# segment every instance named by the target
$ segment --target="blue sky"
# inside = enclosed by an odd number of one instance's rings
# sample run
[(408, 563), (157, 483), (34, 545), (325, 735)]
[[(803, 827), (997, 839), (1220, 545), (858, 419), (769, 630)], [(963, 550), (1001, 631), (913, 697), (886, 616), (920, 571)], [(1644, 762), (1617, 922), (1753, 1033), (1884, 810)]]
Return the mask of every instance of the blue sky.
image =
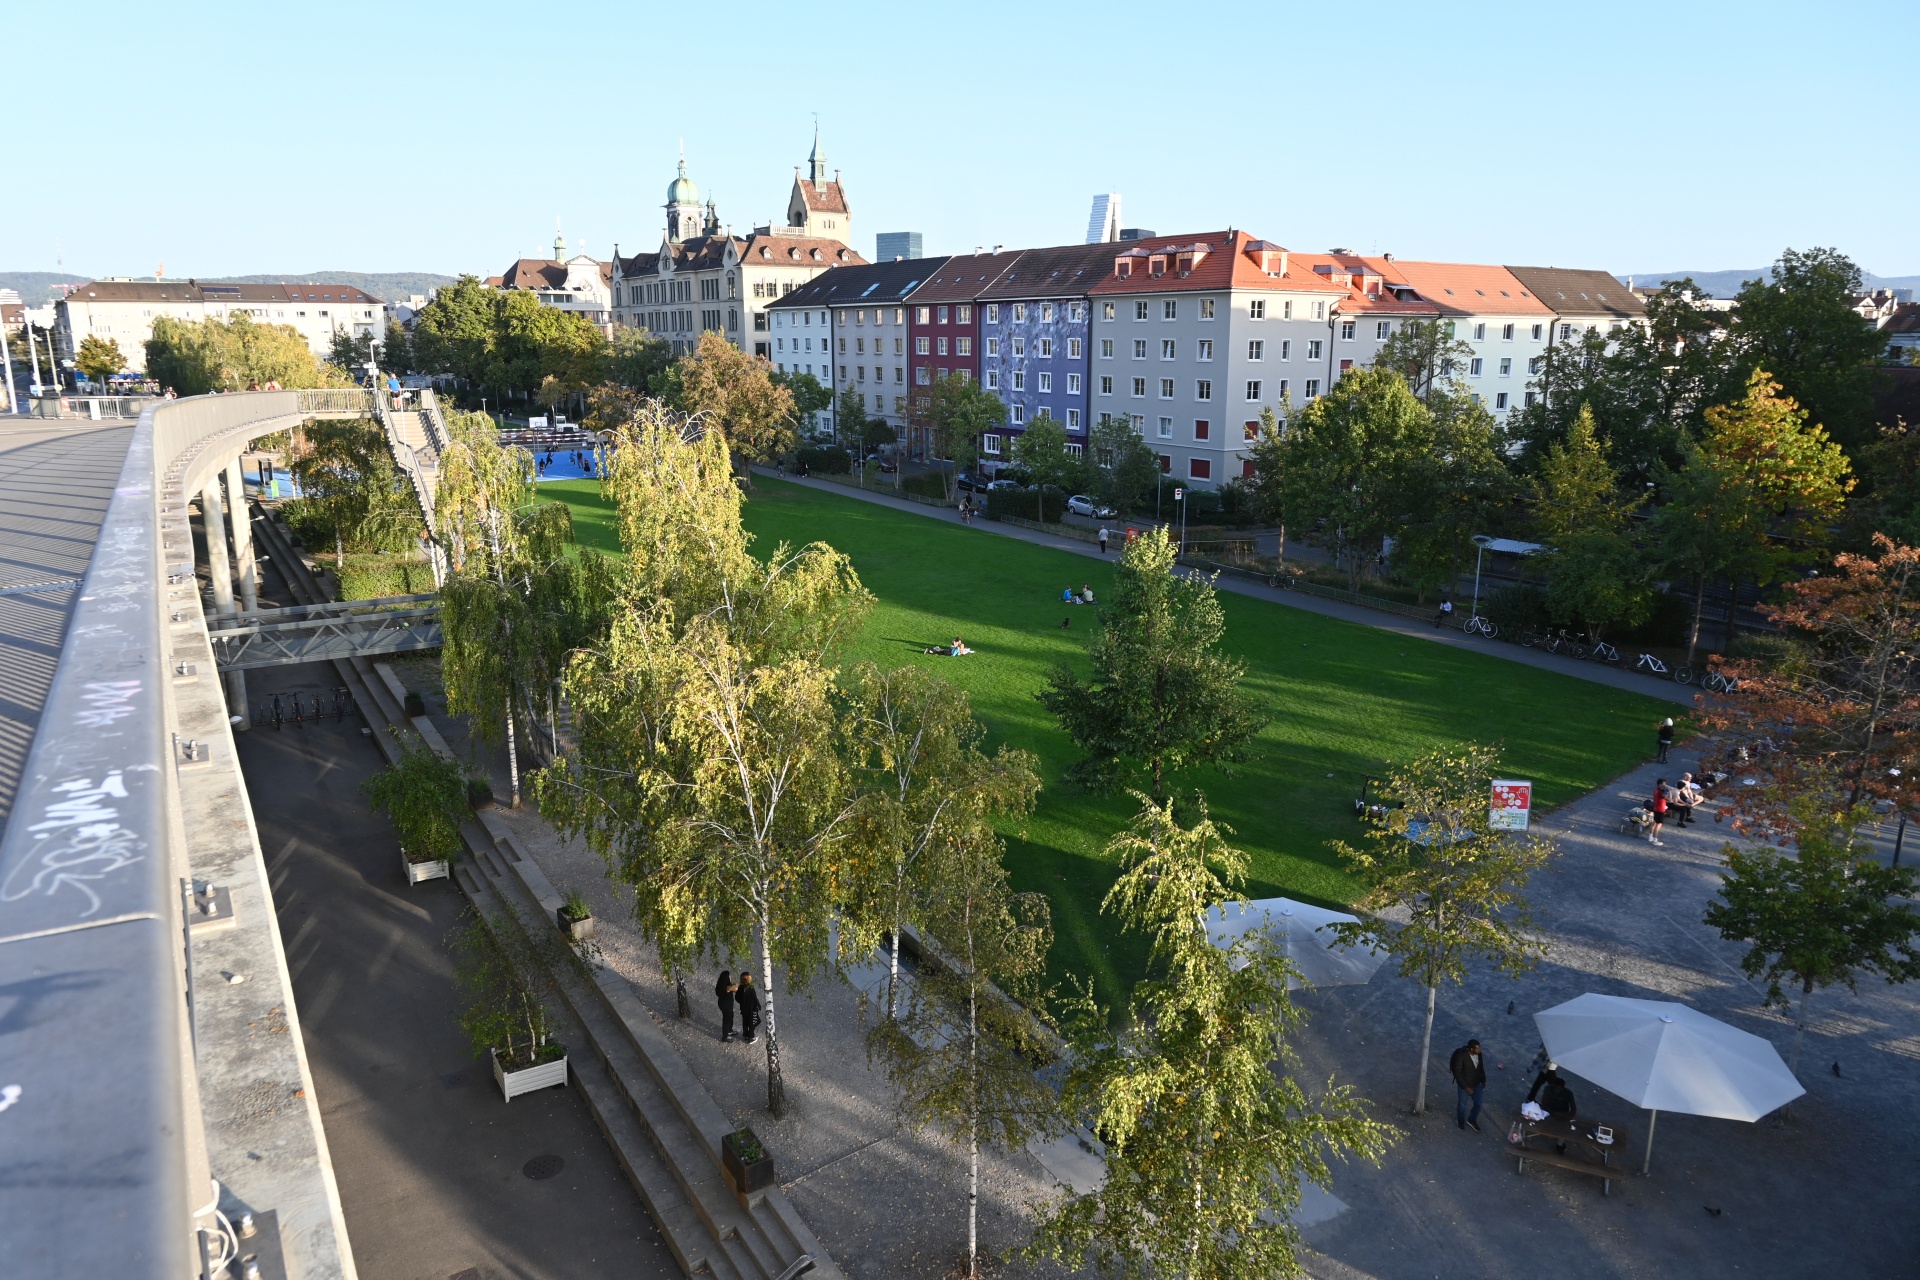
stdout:
[(1121, 191), (1128, 223), (1167, 232), (1241, 226), (1291, 247), (1630, 271), (1758, 267), (1787, 246), (1835, 245), (1881, 276), (1920, 273), (1920, 133), (1905, 102), (1920, 44), (1920, 3), (1832, 0), (1820, 5), (1720, 2), (1257, 4), (808, 4), (773, 6), (444, 3), (102, 3), (82, 9), (43, 3), (6, 6), (13, 189), (0, 198), (0, 268), (106, 274), (206, 275), (339, 269), (497, 273), (511, 258), (549, 253), (556, 219), (595, 256), (656, 246), (680, 140), (692, 174), (736, 231), (779, 216), (818, 115), (830, 164), (844, 172), (861, 253), (879, 230), (919, 229), (929, 253), (1079, 241), (1094, 192)]

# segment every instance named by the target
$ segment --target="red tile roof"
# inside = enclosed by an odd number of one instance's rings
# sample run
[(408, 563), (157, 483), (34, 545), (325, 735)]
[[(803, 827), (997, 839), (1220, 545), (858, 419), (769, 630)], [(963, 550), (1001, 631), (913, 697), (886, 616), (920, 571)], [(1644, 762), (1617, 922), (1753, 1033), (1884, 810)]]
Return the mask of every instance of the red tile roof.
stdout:
[(805, 203), (809, 209), (820, 212), (847, 213), (847, 207), (843, 189), (837, 180), (817, 186), (809, 180), (800, 178), (799, 183)]
[(1113, 252), (1103, 278), (1090, 289), (1093, 294), (1187, 292), (1238, 289), (1344, 294), (1348, 289), (1292, 264), (1288, 250), (1239, 230), (1195, 235), (1166, 236), (1108, 245)]
[(1554, 315), (1552, 309), (1533, 296), (1523, 283), (1503, 266), (1419, 261), (1368, 257), (1360, 259), (1390, 283), (1407, 284), (1443, 315)]
[(867, 260), (840, 241), (829, 238), (770, 234), (752, 234), (746, 241), (737, 241), (742, 261), (762, 265), (794, 265), (827, 267), (865, 265)]
[(1439, 308), (1416, 298), (1402, 300), (1396, 296), (1390, 283), (1363, 258), (1357, 255), (1338, 253), (1317, 254), (1299, 253), (1291, 255), (1290, 265), (1297, 269), (1303, 269), (1336, 285), (1344, 285), (1347, 294), (1335, 306), (1336, 312), (1343, 315), (1437, 315)]

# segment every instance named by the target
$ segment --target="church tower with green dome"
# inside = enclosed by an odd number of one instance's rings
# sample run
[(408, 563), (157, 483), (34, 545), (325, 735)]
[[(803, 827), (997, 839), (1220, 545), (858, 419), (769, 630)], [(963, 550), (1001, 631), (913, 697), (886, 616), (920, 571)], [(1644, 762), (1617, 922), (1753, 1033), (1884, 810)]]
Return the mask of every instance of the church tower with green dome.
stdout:
[(688, 176), (683, 146), (677, 176), (668, 188), (666, 201), (667, 237), (671, 242), (680, 243), (702, 236), (705, 214), (698, 186)]

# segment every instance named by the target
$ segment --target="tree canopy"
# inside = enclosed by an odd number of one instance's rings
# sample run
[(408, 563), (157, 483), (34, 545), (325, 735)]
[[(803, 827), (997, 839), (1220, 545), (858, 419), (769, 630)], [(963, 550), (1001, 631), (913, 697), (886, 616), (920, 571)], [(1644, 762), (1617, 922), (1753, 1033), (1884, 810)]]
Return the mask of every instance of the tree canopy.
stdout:
[(182, 395), (196, 395), (216, 391), (239, 391), (273, 382), (286, 389), (352, 385), (345, 371), (316, 358), (304, 337), (291, 326), (259, 324), (242, 311), (227, 319), (186, 320), (163, 316), (155, 319), (152, 335), (145, 344), (148, 375)]

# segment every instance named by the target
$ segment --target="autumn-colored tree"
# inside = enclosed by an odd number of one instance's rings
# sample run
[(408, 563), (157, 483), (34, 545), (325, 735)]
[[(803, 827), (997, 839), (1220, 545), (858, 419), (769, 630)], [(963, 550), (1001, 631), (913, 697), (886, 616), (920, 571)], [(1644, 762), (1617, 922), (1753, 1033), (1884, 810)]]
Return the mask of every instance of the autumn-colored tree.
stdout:
[(695, 352), (677, 363), (671, 372), (672, 402), (680, 411), (697, 417), (706, 429), (718, 431), (724, 439), (742, 477), (753, 463), (765, 461), (794, 447), (796, 407), (792, 391), (774, 381), (772, 363), (764, 357), (747, 355), (713, 331), (703, 334)]
[(1716, 767), (1765, 782), (1762, 786), (1729, 788), (1728, 801), (1738, 828), (1778, 836), (1799, 828), (1793, 801), (1813, 796), (1844, 810), (1865, 802), (1891, 803), (1920, 818), (1913, 783), (1920, 765), (1920, 606), (1920, 549), (1876, 535), (1874, 554), (1837, 556), (1832, 571), (1788, 585), (1783, 602), (1768, 611), (1789, 642), (1776, 655), (1726, 662), (1722, 670), (1738, 682), (1729, 693), (1709, 699), (1707, 724), (1721, 750)]

